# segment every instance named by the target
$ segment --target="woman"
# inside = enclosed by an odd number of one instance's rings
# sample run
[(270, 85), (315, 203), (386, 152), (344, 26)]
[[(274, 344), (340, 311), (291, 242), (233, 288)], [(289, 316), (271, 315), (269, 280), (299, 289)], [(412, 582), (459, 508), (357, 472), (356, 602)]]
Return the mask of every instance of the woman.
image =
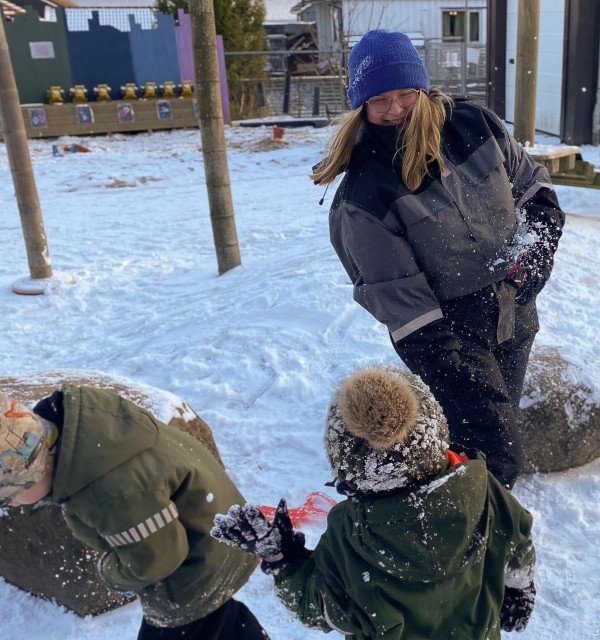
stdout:
[(485, 108), (459, 100), (455, 102), (429, 83), (427, 72), (417, 51), (405, 34), (376, 30), (368, 32), (350, 52), (348, 97), (353, 110), (343, 117), (326, 159), (316, 167), (312, 177), (317, 184), (328, 185), (345, 172), (330, 209), (330, 236), (334, 247), (353, 284), (355, 300), (387, 327), (395, 350), (412, 372), (419, 374), (429, 386), (447, 414), (451, 436), (460, 446), (477, 448), (486, 454), (489, 468), (505, 486), (512, 488), (521, 467), (521, 453), (516, 426), (525, 370), (538, 325), (535, 299), (547, 280), (565, 219), (546, 169), (534, 162), (508, 133), (499, 118)]

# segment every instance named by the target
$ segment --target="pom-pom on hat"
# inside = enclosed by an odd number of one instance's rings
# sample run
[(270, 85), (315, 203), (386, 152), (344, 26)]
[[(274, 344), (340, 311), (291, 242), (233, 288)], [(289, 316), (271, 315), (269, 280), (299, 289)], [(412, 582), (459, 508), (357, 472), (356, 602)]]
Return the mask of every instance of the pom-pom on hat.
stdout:
[(447, 457), (449, 435), (445, 416), (439, 404), (419, 377), (394, 366), (368, 368), (357, 371), (341, 383), (329, 408), (325, 439), (326, 452), (337, 480), (356, 490), (368, 493), (384, 492), (421, 482), (437, 475), (442, 469)]
[(8, 504), (21, 493), (40, 481), (45, 476), (48, 451), (45, 445), (46, 439), (51, 432), (52, 424), (31, 412), (28, 408), (0, 392), (0, 506)]
[(367, 441), (374, 449), (385, 450), (406, 439), (415, 426), (418, 413), (418, 402), (410, 384), (404, 378), (393, 376), (381, 368), (371, 368), (355, 372), (345, 381), (340, 390), (339, 397), (339, 406), (340, 414), (348, 431), (354, 435)]
[(381, 30), (373, 30), (366, 33), (350, 52), (348, 67), (349, 78), (348, 87), (348, 96), (352, 109), (356, 109), (372, 97), (394, 90), (412, 88), (422, 89), (428, 92), (430, 84), (428, 74), (419, 54), (406, 34)]

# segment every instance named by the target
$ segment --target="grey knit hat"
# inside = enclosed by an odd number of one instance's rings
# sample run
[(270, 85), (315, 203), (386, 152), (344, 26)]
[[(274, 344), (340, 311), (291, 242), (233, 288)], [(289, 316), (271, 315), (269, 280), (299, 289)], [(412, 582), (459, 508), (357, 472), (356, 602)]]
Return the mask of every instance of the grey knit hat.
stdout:
[(31, 412), (28, 408), (0, 392), (0, 505), (6, 505), (21, 493), (34, 485), (44, 477), (48, 453), (45, 443), (52, 427), (51, 423)]
[(447, 455), (449, 437), (446, 419), (439, 404), (419, 377), (394, 366), (368, 368), (357, 371), (341, 383), (329, 408), (325, 439), (326, 453), (337, 480), (363, 492), (383, 492), (421, 482), (440, 473)]

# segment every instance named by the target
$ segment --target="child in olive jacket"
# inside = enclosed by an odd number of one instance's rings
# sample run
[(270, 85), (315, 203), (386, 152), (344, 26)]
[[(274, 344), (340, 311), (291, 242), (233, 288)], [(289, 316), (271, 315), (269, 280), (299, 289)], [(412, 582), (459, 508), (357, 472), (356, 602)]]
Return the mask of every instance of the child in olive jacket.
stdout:
[(219, 463), (199, 440), (161, 423), (147, 411), (109, 391), (67, 384), (59, 391), (38, 403), (32, 411), (0, 393), (0, 504), (15, 506), (33, 504), (45, 498), (61, 505), (64, 517), (74, 536), (102, 553), (98, 565), (99, 576), (113, 589), (138, 594), (145, 614), (137, 640), (231, 640), (264, 640), (269, 638), (251, 612), (231, 596), (245, 584), (257, 564), (255, 559), (235, 549), (228, 550), (210, 537), (209, 532), (214, 514), (243, 498)]
[(262, 570), (274, 574), (277, 593), (287, 607), (306, 625), (328, 631), (334, 629), (355, 640), (500, 640), (500, 630), (524, 630), (533, 609), (535, 557), (530, 531), (533, 518), (487, 470), (482, 454), (449, 451), (447, 424), (440, 407), (420, 378), (393, 367), (359, 370), (342, 384), (329, 410), (325, 442), (339, 491), (350, 496), (330, 511), (326, 530), (313, 552), (305, 549), (302, 534), (294, 532), (283, 500), (271, 526), (253, 505), (236, 505), (215, 520), (212, 536), (263, 558)]

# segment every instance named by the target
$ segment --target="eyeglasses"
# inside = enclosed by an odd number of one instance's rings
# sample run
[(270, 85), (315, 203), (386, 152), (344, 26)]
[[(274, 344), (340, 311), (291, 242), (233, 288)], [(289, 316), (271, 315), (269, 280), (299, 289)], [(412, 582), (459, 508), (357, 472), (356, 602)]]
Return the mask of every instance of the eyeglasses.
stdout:
[(366, 103), (373, 113), (378, 115), (382, 115), (391, 109), (393, 101), (397, 101), (400, 106), (404, 108), (412, 107), (416, 102), (420, 89), (411, 89), (409, 91), (391, 96), (385, 95), (376, 96), (366, 101)]

